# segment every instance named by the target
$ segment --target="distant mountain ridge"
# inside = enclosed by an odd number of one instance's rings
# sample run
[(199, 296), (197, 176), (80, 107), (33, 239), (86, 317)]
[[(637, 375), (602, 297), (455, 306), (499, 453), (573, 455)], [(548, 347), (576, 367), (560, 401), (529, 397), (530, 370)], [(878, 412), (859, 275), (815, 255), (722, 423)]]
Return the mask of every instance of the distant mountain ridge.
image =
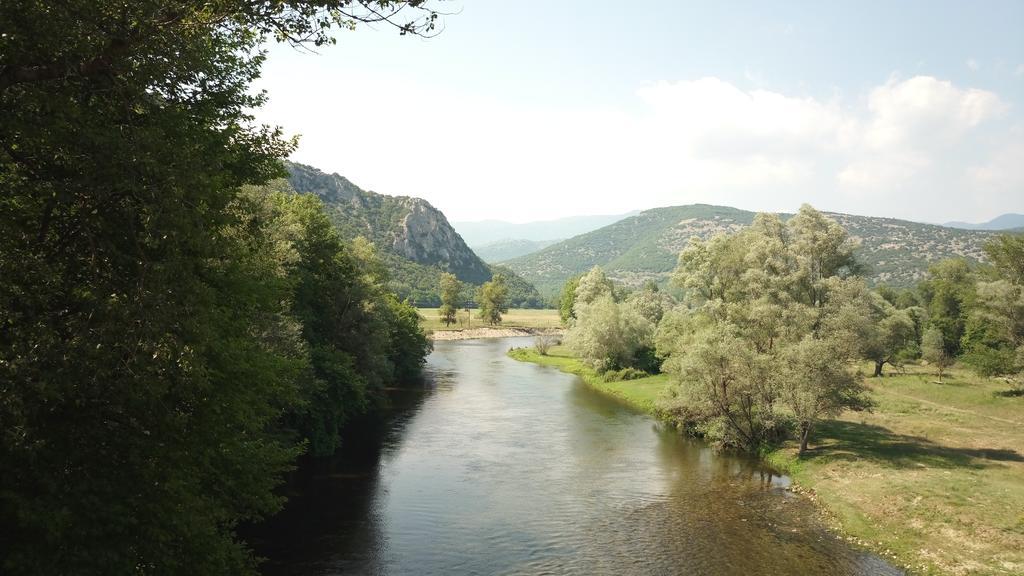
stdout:
[(1024, 214), (1006, 213), (986, 222), (980, 223), (970, 223), (957, 221), (945, 223), (944, 226), (963, 229), (976, 230), (1007, 231), (1018, 231), (1024, 229)]
[(401, 298), (410, 298), (420, 305), (436, 305), (441, 272), (450, 272), (469, 285), (478, 285), (491, 279), (495, 273), (505, 273), (510, 285), (510, 296), (516, 306), (540, 306), (541, 300), (535, 289), (509, 270), (490, 266), (478, 257), (449, 223), (445, 215), (424, 199), (404, 196), (391, 196), (363, 190), (339, 174), (328, 174), (310, 166), (287, 162), (288, 182), (295, 193), (314, 194), (320, 198), (331, 221), (346, 240), (361, 236), (374, 243), (392, 277), (393, 287)]
[(549, 220), (523, 223), (515, 223), (498, 220), (466, 221), (456, 222), (452, 224), (469, 245), (474, 247), (482, 247), (492, 243), (511, 240), (552, 241), (576, 236), (608, 225), (637, 213), (633, 212), (615, 215), (593, 215), (575, 216)]
[(493, 263), (499, 263), (535, 252), (562, 240), (563, 239), (543, 240), (506, 239), (472, 247), (475, 253), (486, 262)]
[[(505, 264), (532, 283), (546, 296), (554, 294), (567, 279), (596, 265), (603, 266), (610, 276), (628, 285), (638, 285), (649, 279), (664, 283), (676, 264), (678, 255), (692, 236), (707, 238), (719, 233), (735, 232), (750, 224), (756, 213), (729, 207), (697, 204), (651, 209), (591, 232), (560, 242), (534, 253), (511, 260)], [(984, 261), (983, 244), (994, 232), (965, 230), (893, 219), (829, 213), (860, 245), (856, 254), (868, 267), (868, 279), (874, 283), (908, 286), (925, 277), (929, 264), (943, 258), (963, 257), (976, 262)]]

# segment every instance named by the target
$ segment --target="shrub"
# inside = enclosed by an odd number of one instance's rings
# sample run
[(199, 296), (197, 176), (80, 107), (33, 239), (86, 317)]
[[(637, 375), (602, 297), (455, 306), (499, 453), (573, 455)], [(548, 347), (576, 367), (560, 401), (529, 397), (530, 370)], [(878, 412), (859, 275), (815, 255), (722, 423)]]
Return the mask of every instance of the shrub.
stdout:
[(551, 347), (558, 345), (561, 342), (557, 335), (551, 334), (542, 334), (537, 336), (534, 342), (534, 349), (543, 356), (547, 355)]

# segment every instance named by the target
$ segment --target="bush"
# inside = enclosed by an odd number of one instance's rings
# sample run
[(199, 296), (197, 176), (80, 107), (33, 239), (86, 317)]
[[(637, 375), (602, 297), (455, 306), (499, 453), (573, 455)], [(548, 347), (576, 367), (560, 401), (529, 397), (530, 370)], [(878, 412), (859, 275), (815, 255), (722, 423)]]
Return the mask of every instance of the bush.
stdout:
[(559, 344), (560, 340), (557, 335), (551, 334), (542, 334), (537, 336), (534, 342), (534, 349), (543, 356), (547, 355), (550, 348)]
[(644, 346), (635, 352), (632, 366), (647, 374), (659, 374), (661, 371), (661, 365), (662, 361), (656, 355), (654, 347), (650, 346)]
[(962, 362), (970, 367), (973, 371), (982, 376), (991, 376), (1012, 373), (1015, 368), (1014, 350), (1001, 349), (984, 346), (976, 346), (962, 357)]
[(633, 380), (644, 378), (650, 376), (649, 373), (630, 367), (629, 367), (618, 370), (610, 370), (603, 373), (601, 377), (604, 382), (613, 382)]

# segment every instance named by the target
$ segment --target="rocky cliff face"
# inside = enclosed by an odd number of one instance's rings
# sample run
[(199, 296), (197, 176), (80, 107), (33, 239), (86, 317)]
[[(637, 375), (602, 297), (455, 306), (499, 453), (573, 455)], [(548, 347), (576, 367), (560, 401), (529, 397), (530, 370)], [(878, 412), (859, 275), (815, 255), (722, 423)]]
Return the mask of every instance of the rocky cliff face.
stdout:
[(486, 264), (470, 249), (441, 212), (424, 200), (417, 198), (384, 195), (362, 190), (340, 175), (324, 173), (312, 167), (288, 163), (289, 182), (296, 192), (317, 194), (324, 203), (328, 213), (345, 238), (363, 236), (371, 240), (378, 248), (419, 264), (438, 267), (454, 274), (461, 280), (477, 285), (490, 279), (491, 273)]
[(486, 266), (466, 244), (450, 225), (444, 215), (424, 200), (416, 198), (409, 198), (407, 204), (408, 212), (395, 230), (392, 248), (397, 254), (418, 263), (440, 266), (454, 271), (462, 280), (474, 283), (480, 283), (490, 278), (490, 272)]

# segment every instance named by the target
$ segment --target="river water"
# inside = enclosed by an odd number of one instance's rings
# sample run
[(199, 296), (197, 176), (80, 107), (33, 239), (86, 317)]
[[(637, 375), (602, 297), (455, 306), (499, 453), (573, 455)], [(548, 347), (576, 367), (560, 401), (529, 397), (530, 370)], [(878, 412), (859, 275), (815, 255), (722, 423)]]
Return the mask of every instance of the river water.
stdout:
[(375, 574), (418, 575), (497, 574), (609, 574), (868, 575), (901, 573), (878, 557), (853, 548), (826, 531), (808, 501), (785, 490), (788, 479), (770, 475), (754, 461), (722, 455), (593, 390), (574, 377), (551, 368), (513, 361), (504, 355), (511, 346), (529, 346), (529, 338), (438, 342), (428, 361), (428, 390), (395, 392), (396, 406), (388, 421), (349, 436), (347, 446), (333, 462), (308, 467), (295, 484), (287, 508), (263, 528), (255, 539), (256, 551), (269, 558), (263, 571), (277, 575)]

